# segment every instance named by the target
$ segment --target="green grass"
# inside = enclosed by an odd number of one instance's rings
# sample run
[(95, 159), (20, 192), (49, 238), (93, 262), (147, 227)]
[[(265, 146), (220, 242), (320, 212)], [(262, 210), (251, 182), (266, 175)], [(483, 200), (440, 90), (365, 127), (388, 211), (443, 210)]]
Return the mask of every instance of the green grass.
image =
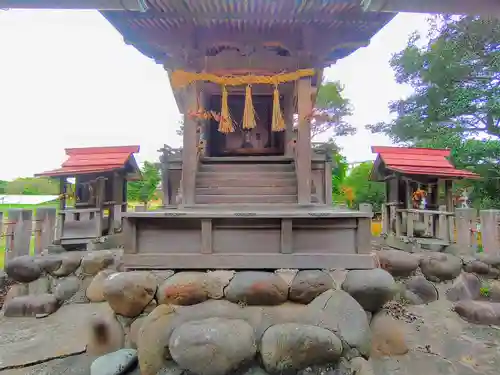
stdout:
[[(8, 209), (19, 208), (30, 209), (34, 210), (33, 215), (34, 216), (37, 208), (42, 207), (58, 207), (58, 202), (43, 203), (45, 204), (36, 205), (6, 204), (0, 204), (0, 212), (4, 212), (4, 221), (8, 220)], [(1, 236), (0, 239), (0, 269), (3, 269), (4, 265), (5, 257), (5, 237)], [(30, 245), (30, 252), (32, 253), (34, 250), (34, 241), (33, 236)], [(5, 228), (4, 226), (2, 234), (5, 233)]]

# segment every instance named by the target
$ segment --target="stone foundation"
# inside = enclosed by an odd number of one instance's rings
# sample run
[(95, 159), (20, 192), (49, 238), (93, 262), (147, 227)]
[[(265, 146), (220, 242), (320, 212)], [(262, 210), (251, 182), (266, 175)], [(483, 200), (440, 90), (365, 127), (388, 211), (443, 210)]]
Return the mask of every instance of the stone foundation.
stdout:
[[(408, 350), (401, 320), (412, 321), (413, 317), (405, 312), (405, 305), (422, 305), (445, 299), (454, 303), (454, 311), (467, 321), (480, 324), (500, 325), (500, 257), (479, 254), (474, 258), (466, 259), (443, 253), (427, 253), (411, 254), (395, 250), (378, 250), (380, 268), (369, 270), (332, 270), (220, 271), (193, 272), (151, 271), (120, 272), (120, 250), (100, 251), (17, 258), (7, 264), (6, 271), (9, 277), (19, 283), (11, 288), (5, 302), (4, 316), (28, 316), (43, 317), (56, 311), (64, 303), (106, 303), (108, 312), (89, 317), (87, 352), (98, 357), (91, 368), (91, 375), (113, 374), (160, 375), (170, 374), (197, 375), (240, 374), (244, 375), (293, 374), (372, 375), (368, 357), (380, 357), (406, 354)], [(113, 368), (121, 368), (120, 372), (112, 372)]]

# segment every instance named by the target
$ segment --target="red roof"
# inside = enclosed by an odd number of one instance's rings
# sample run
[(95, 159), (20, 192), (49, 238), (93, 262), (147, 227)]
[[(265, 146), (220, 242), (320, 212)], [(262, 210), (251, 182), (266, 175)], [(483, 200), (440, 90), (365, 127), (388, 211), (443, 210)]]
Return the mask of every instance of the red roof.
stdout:
[(376, 146), (372, 148), (372, 152), (379, 154), (378, 158), (385, 164), (386, 168), (398, 172), (413, 175), (427, 175), (448, 178), (479, 178), (479, 175), (469, 171), (456, 169), (447, 158), (450, 156), (450, 150), (440, 149), (418, 148), (390, 147)]
[(61, 168), (37, 174), (36, 176), (48, 176), (52, 177), (59, 176), (69, 176), (85, 174), (107, 172), (122, 168), (129, 162), (133, 163), (134, 168), (138, 167), (132, 154), (139, 152), (139, 146), (112, 146), (109, 147), (69, 148), (65, 150), (68, 159), (62, 164)]

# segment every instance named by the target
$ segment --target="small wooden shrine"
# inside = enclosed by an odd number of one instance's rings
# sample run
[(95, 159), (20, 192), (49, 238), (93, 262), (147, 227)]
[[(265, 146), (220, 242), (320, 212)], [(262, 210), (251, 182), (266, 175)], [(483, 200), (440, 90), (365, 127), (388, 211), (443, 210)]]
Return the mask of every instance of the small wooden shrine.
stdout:
[(469, 171), (456, 169), (448, 159), (450, 155), (450, 150), (418, 148), (388, 147), (373, 147), (371, 151), (378, 154), (371, 175), (371, 180), (386, 183), (386, 201), (382, 209), (382, 226), (383, 234), (389, 246), (404, 250), (427, 249), (440, 250), (454, 243), (454, 208), (452, 188), (452, 180), (478, 178), (479, 176)]
[(323, 69), (369, 43), (371, 37), (395, 16), (389, 13), (365, 12), (359, 3), (350, 0), (332, 1), (255, 0), (241, 1), (228, 0), (200, 1), (159, 0), (146, 2), (146, 12), (101, 12), (124, 36), (126, 42), (164, 66), (168, 74), (179, 109), (184, 116), (184, 127), (182, 153), (163, 147), (161, 162), (166, 208), (153, 212), (128, 212), (126, 221), (128, 237), (124, 261), (127, 268), (370, 268), (374, 265), (370, 250), (370, 213), (332, 208), (330, 154), (312, 149), (310, 125), (318, 117), (314, 110), (315, 98), (322, 81)]
[(55, 241), (66, 247), (76, 247), (84, 245), (97, 238), (115, 233), (122, 229), (122, 218), (127, 209), (127, 181), (140, 178), (140, 171), (133, 155), (139, 151), (139, 146), (119, 146), (109, 147), (69, 148), (65, 150), (68, 158), (59, 169), (44, 172), (36, 175), (60, 179), (60, 203)]

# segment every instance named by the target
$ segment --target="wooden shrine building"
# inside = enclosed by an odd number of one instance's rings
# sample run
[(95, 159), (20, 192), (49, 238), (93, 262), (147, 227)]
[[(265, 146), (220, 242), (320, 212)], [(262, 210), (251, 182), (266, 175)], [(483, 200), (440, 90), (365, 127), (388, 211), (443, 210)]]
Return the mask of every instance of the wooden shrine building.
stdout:
[[(99, 237), (113, 234), (122, 229), (122, 218), (127, 209), (127, 181), (140, 178), (140, 171), (133, 155), (139, 151), (139, 146), (119, 146), (109, 147), (69, 148), (65, 150), (68, 158), (60, 168), (35, 175), (56, 178), (60, 179), (60, 207), (58, 213), (57, 232), (54, 239), (64, 247), (80, 247)], [(74, 177), (74, 181), (68, 181)]]
[(187, 2), (174, 0), (146, 1), (148, 9), (142, 13), (111, 11), (101, 12), (124, 36), (126, 42), (165, 67), (179, 108), (184, 117), (183, 145), (180, 159), (170, 158), (166, 149), (162, 157), (163, 186), (168, 187), (167, 207), (159, 212), (127, 212), (129, 241), (125, 248), (124, 265), (129, 268), (370, 268), (375, 264), (370, 252), (370, 213), (334, 208), (332, 202), (330, 154), (312, 150), (310, 125), (315, 119), (314, 103), (322, 79), (323, 69), (369, 43), (371, 37), (395, 16), (390, 13), (365, 12), (355, 1), (325, 1), (257, 0), (241, 1), (223, 0)]
[(419, 148), (389, 147), (373, 147), (371, 151), (378, 154), (371, 173), (371, 180), (386, 183), (386, 202), (383, 206), (382, 219), (382, 226), (383, 234), (389, 246), (404, 250), (413, 251), (420, 248), (424, 249), (441, 250), (454, 242), (453, 224), (454, 208), (452, 189), (452, 180), (478, 178), (479, 176), (469, 171), (456, 169), (448, 159), (451, 150)]

